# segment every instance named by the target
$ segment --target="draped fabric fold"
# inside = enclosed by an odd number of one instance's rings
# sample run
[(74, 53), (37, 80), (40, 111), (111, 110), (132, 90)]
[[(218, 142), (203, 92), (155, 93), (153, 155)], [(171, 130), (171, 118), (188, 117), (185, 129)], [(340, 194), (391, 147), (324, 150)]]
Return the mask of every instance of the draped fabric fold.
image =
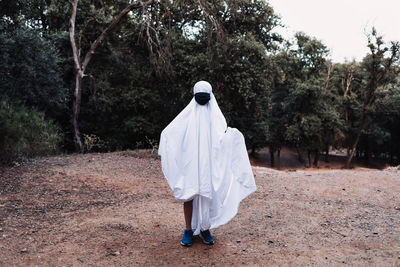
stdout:
[(210, 93), (210, 99), (207, 104), (201, 105), (193, 99), (161, 133), (159, 148), (158, 152), (161, 157), (162, 169), (170, 187), (173, 191), (175, 199), (180, 202), (188, 201), (193, 199), (192, 227), (197, 235), (201, 231), (217, 227), (226, 223), (236, 215), (240, 203), (243, 199), (256, 190), (254, 179), (248, 157), (243, 135), (236, 128), (229, 128), (212, 92), (211, 86), (208, 82), (200, 81), (194, 86), (194, 93)]

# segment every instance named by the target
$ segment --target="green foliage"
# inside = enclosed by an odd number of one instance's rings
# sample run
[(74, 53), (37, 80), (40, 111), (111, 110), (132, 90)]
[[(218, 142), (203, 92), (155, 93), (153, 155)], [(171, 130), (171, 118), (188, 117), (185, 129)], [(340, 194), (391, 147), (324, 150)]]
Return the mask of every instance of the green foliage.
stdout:
[(23, 106), (12, 106), (4, 101), (0, 103), (0, 140), (1, 160), (9, 160), (21, 156), (29, 156), (42, 155), (56, 152), (61, 139), (59, 129), (52, 121), (46, 120), (43, 113), (33, 109), (27, 108)]
[(375, 155), (380, 156), (389, 157), (391, 162), (394, 163), (393, 157), (396, 156), (399, 161), (400, 157), (400, 84), (397, 79), (396, 82), (379, 90), (377, 94), (377, 98), (374, 104), (373, 113), (371, 114), (372, 118), (372, 124), (368, 129), (366, 136), (368, 136), (368, 140), (366, 140), (360, 144), (365, 148), (366, 143), (369, 145), (369, 148)]
[(164, 117), (163, 110), (153, 107), (159, 107), (161, 101), (160, 94), (166, 86), (158, 81), (152, 69), (152, 65), (148, 60), (148, 53), (143, 44), (137, 42), (139, 33), (132, 34), (121, 41), (118, 37), (121, 32), (117, 31), (115, 35), (110, 36), (107, 42), (99, 48), (91, 63), (88, 74), (83, 81), (81, 116), (81, 131), (85, 134), (95, 134), (105, 141), (106, 145), (98, 150), (109, 150), (135, 148), (137, 142), (145, 140), (145, 136), (156, 139), (161, 131)]
[(59, 59), (57, 51), (53, 45), (48, 41), (41, 37), (39, 32), (23, 27), (0, 33), (0, 76), (2, 77), (0, 81), (0, 98), (6, 98), (13, 102), (18, 102), (30, 107), (36, 107), (45, 112), (49, 115), (54, 118), (58, 116), (65, 110), (67, 101), (67, 92), (63, 85), (58, 66)]
[(293, 144), (297, 144), (306, 150), (321, 151), (325, 148), (327, 143), (332, 144), (333, 140), (325, 140), (337, 135), (340, 131), (341, 122), (339, 113), (335, 108), (336, 104), (335, 99), (329, 89), (330, 88), (326, 88), (325, 81), (321, 79), (313, 79), (300, 83), (289, 90), (289, 94), (286, 100), (287, 109), (291, 109), (291, 115), (289, 118), (289, 123), (286, 135), (288, 141)]
[(314, 38), (312, 38), (301, 32), (295, 33), (296, 44), (296, 49), (291, 51), (291, 52), (297, 60), (296, 64), (298, 69), (304, 76), (304, 74), (308, 77), (313, 74), (318, 75), (318, 72), (324, 67), (328, 53), (328, 50), (324, 44), (318, 40)]
[(275, 76), (274, 85), (272, 92), (272, 115), (269, 121), (271, 132), (269, 142), (271, 151), (280, 149), (283, 144), (288, 144), (296, 146), (309, 151), (321, 151), (334, 144), (336, 136), (340, 133), (342, 123), (338, 109), (339, 101), (335, 94), (335, 89), (330, 85), (332, 65), (326, 61), (328, 51), (325, 46), (321, 42), (302, 33), (296, 33), (294, 44), (288, 44), (286, 50), (274, 56), (274, 61), (276, 65), (274, 76)]
[(255, 40), (263, 44), (266, 50), (271, 51), (277, 50), (279, 43), (283, 41), (282, 37), (274, 31), (274, 28), (280, 25), (280, 19), (275, 13), (273, 9), (266, 1), (258, 0), (254, 1), (244, 0), (231, 0), (220, 2), (219, 12), (221, 12), (221, 19), (224, 27), (229, 35), (244, 35), (251, 34)]
[[(266, 55), (266, 47), (263, 41), (271, 32), (265, 30), (272, 28), (276, 22), (271, 8), (265, 5), (264, 25), (261, 31), (246, 32), (239, 23), (234, 34), (228, 36), (226, 43), (209, 43), (208, 37), (202, 31), (206, 25), (201, 23), (204, 18), (198, 15), (198, 4), (184, 7), (188, 17), (198, 21), (198, 24), (183, 18), (179, 8), (174, 4), (164, 3), (153, 8), (152, 16), (159, 18), (158, 22), (168, 24), (162, 33), (170, 54), (170, 63), (173, 69), (172, 76), (157, 76), (147, 50), (140, 38), (142, 33), (134, 14), (102, 43), (87, 70), (88, 77), (84, 77), (81, 114), (81, 131), (85, 134), (95, 134), (105, 141), (109, 149), (119, 149), (134, 148), (137, 143), (146, 144), (145, 137), (157, 140), (161, 131), (187, 104), (193, 96), (192, 87), (199, 80), (208, 80), (213, 84), (215, 93), (222, 110), (231, 126), (237, 127), (244, 133), (249, 147), (254, 148), (264, 146), (268, 131), (267, 126), (270, 85), (271, 85), (270, 60)], [(197, 35), (185, 36), (186, 23), (200, 27)], [(258, 21), (254, 21), (253, 27), (261, 27)], [(269, 37), (269, 44), (277, 42)], [(162, 15), (168, 9), (168, 16)], [(247, 28), (251, 26), (248, 21)]]
[[(249, 149), (253, 150), (268, 145), (273, 152), (285, 145), (295, 146), (308, 151), (325, 151), (331, 147), (350, 148), (355, 141), (364, 113), (368, 119), (367, 127), (362, 131), (358, 149), (361, 154), (373, 154), (400, 159), (400, 103), (398, 54), (389, 71), (384, 71), (390, 60), (388, 56), (397, 45), (385, 45), (381, 37), (374, 30), (368, 40), (371, 53), (360, 62), (336, 64), (327, 61), (328, 50), (322, 42), (301, 32), (296, 34), (293, 40), (285, 40), (273, 30), (282, 23), (268, 2), (260, 0), (228, 0), (224, 1), (202, 1), (202, 9), (197, 1), (159, 1), (147, 9), (153, 41), (159, 38), (163, 48), (146, 43), (146, 31), (142, 24), (145, 13), (139, 9), (131, 11), (97, 48), (83, 78), (80, 127), (87, 149), (101, 151), (155, 147), (161, 131), (187, 104), (193, 96), (192, 87), (199, 80), (207, 80), (213, 85), (214, 93), (229, 125), (243, 132)], [(30, 154), (27, 142), (18, 140), (17, 125), (27, 125), (22, 116), (23, 111), (33, 115), (37, 125), (41, 119), (36, 110), (45, 111), (46, 117), (54, 118), (63, 129), (63, 146), (72, 148), (71, 115), (72, 98), (74, 93), (73, 60), (68, 31), (71, 3), (61, 0), (19, 0), (15, 1), (0, 1), (1, 16), (0, 23), (0, 97), (14, 106), (2, 105), (2, 118), (13, 115), (19, 123), (12, 124), (9, 119), (1, 120), (2, 146), (17, 153)], [(76, 37), (81, 46), (81, 57), (87, 52), (91, 44), (116, 16), (131, 1), (121, 0), (79, 0), (76, 22)], [(374, 85), (375, 74), (382, 78)]]
[(253, 151), (266, 145), (269, 134), (269, 121), (271, 113), (271, 91), (273, 83), (273, 70), (274, 66), (270, 54), (276, 52), (283, 38), (272, 30), (280, 24), (279, 18), (265, 1), (239, 0), (241, 1), (219, 1), (206, 5), (207, 11), (219, 17), (220, 26), (216, 25), (209, 21), (201, 22), (195, 40), (202, 44), (201, 49), (193, 52), (190, 56), (199, 59), (196, 73), (191, 72), (192, 85), (197, 80), (204, 79), (210, 81), (214, 87), (214, 93), (229, 125), (240, 129), (244, 134), (247, 146)]
[(217, 86), (215, 86), (215, 94), (229, 125), (240, 129), (244, 134), (248, 146), (253, 150), (265, 146), (268, 134), (268, 124), (271, 86), (272, 84), (270, 70), (271, 63), (265, 52), (265, 46), (252, 35), (250, 34), (244, 36), (231, 36), (224, 51), (221, 47), (213, 58), (214, 62), (212, 71), (213, 81)]
[[(392, 159), (396, 153), (390, 148), (389, 141), (392, 145), (396, 145), (395, 138), (391, 138), (393, 132), (395, 137), (396, 135), (392, 129), (393, 125), (391, 117), (397, 117), (398, 112), (394, 108), (391, 116), (382, 116), (384, 109), (384, 103), (391, 107), (392, 105), (388, 99), (396, 96), (396, 91), (392, 89), (398, 87), (399, 82), (397, 78), (399, 73), (399, 56), (400, 44), (396, 42), (385, 44), (381, 36), (373, 28), (371, 33), (368, 37), (368, 46), (371, 52), (359, 63), (355, 62), (341, 65), (337, 75), (341, 80), (342, 96), (340, 97), (342, 100), (343, 119), (345, 122), (343, 146), (347, 147), (351, 151), (355, 143), (359, 156), (363, 154), (367, 161), (374, 152), (376, 157), (381, 155), (383, 151), (390, 153)], [(374, 104), (377, 99), (379, 100), (378, 105)], [(357, 138), (359, 135), (359, 142)]]

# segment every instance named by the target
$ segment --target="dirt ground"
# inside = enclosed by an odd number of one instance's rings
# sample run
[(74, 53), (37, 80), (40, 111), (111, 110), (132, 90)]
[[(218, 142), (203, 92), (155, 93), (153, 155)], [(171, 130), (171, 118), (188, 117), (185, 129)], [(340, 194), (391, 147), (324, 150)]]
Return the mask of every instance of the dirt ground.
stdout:
[(215, 246), (206, 246), (197, 237), (191, 248), (182, 247), (179, 243), (184, 227), (182, 204), (176, 203), (160, 169), (160, 159), (143, 151), (128, 151), (102, 154), (67, 155), (39, 158), (11, 167), (0, 168), (0, 266), (176, 266), (239, 266), (243, 265), (264, 266), (336, 266), (340, 265), (357, 266), (400, 266), (400, 171), (396, 168), (377, 170), (359, 168), (352, 170), (292, 170), (280, 171), (258, 166), (253, 167), (258, 190), (242, 202), (237, 216), (227, 224), (211, 231), (216, 239)]

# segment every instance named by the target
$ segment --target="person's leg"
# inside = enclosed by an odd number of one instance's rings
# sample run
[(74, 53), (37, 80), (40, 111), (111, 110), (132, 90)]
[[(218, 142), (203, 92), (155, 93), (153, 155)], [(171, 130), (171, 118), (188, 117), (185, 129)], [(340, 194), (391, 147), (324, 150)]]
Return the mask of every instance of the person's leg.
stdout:
[(186, 226), (186, 229), (192, 229), (191, 224), (193, 209), (193, 200), (189, 200), (191, 201), (184, 202), (184, 214)]
[(211, 226), (210, 221), (210, 217), (211, 199), (200, 196), (199, 198), (198, 207), (201, 218), (200, 227), (200, 236), (203, 240), (203, 242), (207, 244), (212, 245), (214, 244), (214, 239), (209, 230)]
[(191, 246), (192, 242), (193, 232), (191, 225), (192, 216), (193, 210), (193, 200), (185, 202), (184, 203), (184, 214), (186, 226), (186, 231), (185, 229), (184, 234), (181, 240), (181, 245), (186, 246)]

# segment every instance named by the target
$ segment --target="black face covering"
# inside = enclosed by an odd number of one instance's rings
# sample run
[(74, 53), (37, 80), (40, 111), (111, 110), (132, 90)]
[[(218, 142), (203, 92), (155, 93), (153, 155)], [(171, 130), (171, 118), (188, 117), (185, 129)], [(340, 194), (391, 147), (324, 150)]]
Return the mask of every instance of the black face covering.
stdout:
[(202, 92), (200, 92), (195, 94), (195, 98), (196, 102), (200, 104), (201, 105), (205, 105), (210, 99), (210, 94), (208, 93)]

